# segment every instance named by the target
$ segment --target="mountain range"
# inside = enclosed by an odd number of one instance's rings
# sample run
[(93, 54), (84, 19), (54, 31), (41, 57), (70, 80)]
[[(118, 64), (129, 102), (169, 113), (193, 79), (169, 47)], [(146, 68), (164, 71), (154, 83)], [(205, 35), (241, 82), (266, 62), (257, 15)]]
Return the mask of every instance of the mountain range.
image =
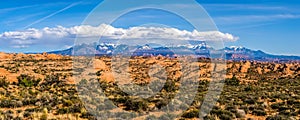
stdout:
[(189, 44), (189, 45), (166, 46), (157, 46), (154, 44), (147, 44), (139, 46), (135, 46), (132, 48), (126, 45), (118, 45), (110, 43), (102, 43), (98, 45), (95, 44), (91, 45), (84, 44), (75, 46), (68, 49), (48, 52), (50, 54), (54, 54), (67, 55), (72, 56), (75, 50), (77, 55), (87, 55), (88, 53), (92, 53), (97, 56), (109, 56), (120, 53), (121, 54), (126, 53), (130, 53), (130, 56), (154, 56), (158, 55), (169, 56), (184, 55), (193, 54), (199, 57), (205, 57), (210, 58), (211, 54), (218, 53), (225, 53), (226, 59), (229, 60), (233, 60), (237, 61), (244, 60), (269, 61), (300, 61), (300, 57), (298, 56), (273, 55), (264, 52), (260, 50), (253, 50), (243, 47), (235, 47), (237, 46), (226, 47), (222, 49), (217, 50), (213, 48), (208, 46), (205, 42), (203, 42), (193, 45)]

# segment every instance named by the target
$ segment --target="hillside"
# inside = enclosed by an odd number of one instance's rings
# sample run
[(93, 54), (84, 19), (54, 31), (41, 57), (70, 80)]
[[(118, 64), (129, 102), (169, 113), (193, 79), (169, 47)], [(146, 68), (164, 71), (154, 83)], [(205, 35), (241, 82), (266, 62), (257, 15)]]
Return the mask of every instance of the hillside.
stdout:
[[(226, 47), (222, 49), (218, 50), (209, 47), (205, 44), (187, 45), (176, 46), (164, 47), (152, 47), (146, 44), (147, 45), (141, 46), (136, 46), (136, 51), (132, 51), (134, 56), (134, 54), (135, 54), (139, 56), (144, 55), (163, 55), (163, 56), (167, 55), (171, 55), (171, 56), (176, 54), (183, 55), (188, 55), (192, 53), (192, 54), (197, 55), (200, 57), (209, 57), (212, 55), (210, 54), (219, 53), (225, 53), (226, 55), (226, 59), (229, 60), (233, 60), (237, 61), (242, 60), (268, 61), (286, 62), (289, 61), (300, 61), (300, 57), (298, 56), (294, 56), (276, 55), (268, 54), (260, 50), (253, 50), (243, 47)], [(122, 51), (126, 50), (127, 45), (117, 45), (109, 43), (106, 44), (104, 43), (100, 44), (95, 47), (93, 47), (89, 45), (81, 45), (70, 48), (69, 49), (49, 52), (48, 53), (52, 54), (69, 55), (73, 55), (74, 49), (76, 52), (74, 53), (82, 53), (82, 55), (87, 55), (106, 56), (110, 56), (114, 54), (119, 53), (118, 51)], [(172, 52), (176, 50), (176, 53)], [(93, 51), (91, 52), (86, 52), (88, 51)]]

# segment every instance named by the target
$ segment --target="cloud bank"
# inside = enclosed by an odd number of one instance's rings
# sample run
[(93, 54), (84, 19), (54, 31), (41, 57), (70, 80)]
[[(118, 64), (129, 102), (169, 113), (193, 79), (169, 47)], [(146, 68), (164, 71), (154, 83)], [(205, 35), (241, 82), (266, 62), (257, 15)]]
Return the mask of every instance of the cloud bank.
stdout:
[(96, 26), (85, 25), (70, 27), (68, 28), (60, 26), (55, 27), (51, 28), (47, 27), (40, 29), (30, 28), (26, 30), (22, 31), (11, 31), (0, 34), (0, 43), (10, 44), (8, 45), (15, 48), (24, 48), (29, 47), (32, 45), (40, 45), (41, 48), (44, 45), (51, 46), (63, 45), (61, 46), (71, 45), (76, 37), (85, 38), (90, 38), (102, 36), (102, 38), (110, 40), (132, 40), (130, 39), (139, 40), (151, 39), (174, 40), (190, 40), (213, 41), (235, 41), (239, 39), (239, 38), (228, 33), (223, 33), (219, 31), (214, 31), (200, 32), (196, 30), (193, 31), (181, 30), (175, 28), (157, 27), (132, 27), (127, 29), (121, 28), (117, 28), (110, 25), (104, 24), (100, 24), (102, 25)]

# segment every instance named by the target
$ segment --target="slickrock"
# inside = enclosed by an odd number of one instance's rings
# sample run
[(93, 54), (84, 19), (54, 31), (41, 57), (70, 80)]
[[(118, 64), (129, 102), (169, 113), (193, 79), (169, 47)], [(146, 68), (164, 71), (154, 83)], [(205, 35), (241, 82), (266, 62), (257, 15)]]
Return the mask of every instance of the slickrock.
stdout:
[(256, 68), (258, 74), (261, 74), (259, 75), (263, 74), (263, 69), (259, 67)]
[(247, 73), (249, 68), (250, 68), (251, 64), (248, 60), (246, 63), (242, 65), (241, 70), (240, 72), (245, 73)]
[(95, 59), (94, 62), (94, 68), (97, 70), (107, 70), (108, 69), (104, 61), (103, 60)]
[[(199, 76), (201, 80), (209, 80), (212, 76), (212, 70), (219, 72), (226, 69), (226, 78), (231, 78), (235, 76), (240, 79), (245, 80), (256, 80), (265, 79), (270, 80), (284, 78), (291, 78), (300, 77), (300, 64), (297, 62), (281, 63), (269, 62), (247, 61), (233, 62), (235, 61), (227, 61), (226, 66), (220, 64), (220, 66), (213, 64), (208, 61), (203, 60), (193, 64), (199, 67), (197, 71), (187, 70), (182, 72), (182, 68), (187, 66), (172, 58), (166, 58), (162, 56), (157, 57), (143, 58), (144, 57), (131, 58), (129, 66), (130, 66), (129, 71), (132, 79), (139, 83), (144, 82), (148, 83), (151, 79), (148, 73), (152, 65), (158, 65), (165, 69), (169, 78), (173, 79), (177, 79), (181, 77), (184, 72), (189, 72), (190, 76)], [(25, 54), (21, 53), (17, 54), (9, 54), (0, 52), (0, 75), (5, 76), (13, 81), (17, 81), (17, 76), (21, 74), (30, 74), (39, 78), (43, 78), (43, 76), (53, 73), (65, 74), (68, 77), (65, 79), (71, 79), (68, 81), (73, 81), (70, 77), (73, 70), (72, 60), (70, 56), (64, 56), (52, 54), (42, 53), (44, 54)], [(105, 71), (101, 75), (102, 79), (109, 81), (113, 81), (113, 74), (111, 74), (111, 58), (107, 57), (99, 57), (94, 60), (94, 67), (95, 71)], [(80, 71), (76, 71), (76, 73), (80, 73)], [(120, 66), (114, 66), (117, 67), (122, 67)], [(15, 62), (11, 61), (14, 60)]]

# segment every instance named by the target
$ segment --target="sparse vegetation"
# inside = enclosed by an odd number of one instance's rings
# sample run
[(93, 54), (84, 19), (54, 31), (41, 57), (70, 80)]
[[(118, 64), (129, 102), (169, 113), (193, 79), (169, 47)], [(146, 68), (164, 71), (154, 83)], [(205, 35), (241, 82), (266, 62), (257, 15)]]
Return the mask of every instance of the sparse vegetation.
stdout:
[(0, 87), (8, 87), (9, 83), (10, 84), (6, 77), (0, 77)]
[(22, 74), (18, 77), (17, 76), (18, 82), (18, 84), (19, 86), (30, 87), (36, 86), (40, 83), (41, 79), (36, 79), (33, 77), (28, 75)]
[[(142, 86), (148, 85), (150, 81), (150, 77), (144, 72), (140, 72), (139, 69), (148, 70), (147, 64), (152, 65), (165, 60), (165, 63), (161, 62), (169, 73), (167, 77), (166, 84), (162, 86), (158, 93), (146, 99), (135, 96), (122, 91), (116, 82), (108, 81), (109, 77), (102, 77), (111, 71), (109, 67), (95, 73), (90, 73), (87, 75), (96, 75), (98, 79), (84, 79), (76, 83), (70, 79), (73, 74), (79, 74), (84, 71), (81, 69), (72, 70), (71, 59), (48, 59), (34, 60), (34, 58), (24, 57), (25, 60), (15, 59), (11, 61), (0, 61), (0, 69), (15, 75), (15, 80), (13, 76), (0, 76), (0, 119), (96, 119), (93, 114), (100, 114), (104, 112), (107, 114), (116, 114), (120, 116), (120, 119), (130, 119), (142, 115), (143, 119), (152, 120), (160, 119), (167, 120), (178, 117), (171, 113), (179, 109), (188, 109), (180, 112), (183, 113), (180, 119), (192, 119), (198, 117), (203, 100), (208, 90), (210, 73), (204, 72), (201, 76), (204, 80), (199, 81), (198, 91), (191, 105), (185, 104), (181, 100), (171, 101), (177, 93), (178, 94), (180, 86), (180, 70), (176, 60), (167, 60), (159, 57), (159, 61), (147, 61), (141, 58), (132, 61), (131, 67), (137, 67), (132, 69), (131, 76), (136, 84)], [(293, 74), (285, 77), (287, 65), (277, 67), (277, 71), (270, 71), (275, 68), (275, 64), (267, 63), (259, 63), (251, 62), (252, 66), (248, 67), (242, 69), (244, 62), (230, 62), (228, 66), (233, 65), (227, 69), (229, 75), (225, 81), (225, 85), (219, 100), (210, 113), (204, 118), (209, 120), (220, 119), (224, 120), (237, 119), (245, 119), (254, 117), (270, 120), (299, 118), (300, 110), (300, 98), (299, 94), (300, 90), (299, 65), (294, 63)], [(82, 96), (89, 100), (89, 104), (93, 105), (99, 113), (93, 113), (85, 108), (90, 107), (81, 101), (77, 90), (87, 90), (86, 96)], [(162, 108), (171, 103), (175, 106), (168, 106), (168, 113), (146, 116), (149, 112)], [(101, 89), (106, 96), (109, 96), (107, 100), (97, 99), (93, 99), (95, 93), (99, 93)], [(209, 69), (208, 63), (199, 61), (199, 66), (203, 69)], [(107, 66), (111, 66), (111, 61), (107, 58), (96, 58), (103, 61)], [(116, 107), (117, 107), (135, 114), (114, 111)], [(76, 90), (76, 84), (80, 86)], [(156, 71), (158, 74), (162, 71)], [(158, 89), (156, 86), (152, 88)]]

